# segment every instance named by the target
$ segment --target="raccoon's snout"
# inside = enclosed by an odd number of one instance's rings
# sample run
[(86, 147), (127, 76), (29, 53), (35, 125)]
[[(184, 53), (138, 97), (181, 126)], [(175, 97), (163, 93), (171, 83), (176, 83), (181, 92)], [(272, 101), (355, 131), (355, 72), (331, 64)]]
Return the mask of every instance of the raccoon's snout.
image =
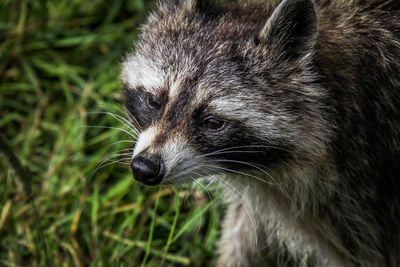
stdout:
[(138, 154), (132, 159), (131, 166), (132, 171), (133, 175), (136, 180), (145, 184), (146, 185), (154, 186), (160, 184), (164, 176), (165, 172), (165, 168), (161, 158), (157, 157), (151, 157), (145, 154)]

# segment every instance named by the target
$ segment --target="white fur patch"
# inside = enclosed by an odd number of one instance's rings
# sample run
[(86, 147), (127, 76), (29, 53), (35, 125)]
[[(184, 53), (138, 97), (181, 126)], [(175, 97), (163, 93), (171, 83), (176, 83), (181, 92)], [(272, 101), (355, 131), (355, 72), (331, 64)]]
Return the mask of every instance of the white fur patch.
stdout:
[(169, 139), (165, 145), (163, 146), (161, 154), (165, 164), (166, 169), (166, 173), (165, 178), (166, 178), (166, 182), (175, 184), (183, 182), (192, 172), (195, 167), (195, 152), (187, 146), (185, 141), (182, 136), (176, 136), (173, 138)]
[(148, 148), (149, 148), (155, 136), (156, 130), (154, 127), (150, 127), (148, 128), (140, 134), (136, 143), (133, 156), (135, 156), (143, 151)]
[(164, 75), (152, 62), (147, 60), (143, 57), (135, 55), (130, 57), (124, 62), (121, 75), (121, 79), (132, 88), (135, 88), (139, 86), (143, 86), (145, 90), (156, 95), (158, 90), (164, 86), (165, 79)]
[(176, 97), (180, 93), (184, 79), (185, 78), (181, 77), (174, 80), (175, 79), (170, 79), (170, 82), (169, 93), (168, 93), (170, 101)]

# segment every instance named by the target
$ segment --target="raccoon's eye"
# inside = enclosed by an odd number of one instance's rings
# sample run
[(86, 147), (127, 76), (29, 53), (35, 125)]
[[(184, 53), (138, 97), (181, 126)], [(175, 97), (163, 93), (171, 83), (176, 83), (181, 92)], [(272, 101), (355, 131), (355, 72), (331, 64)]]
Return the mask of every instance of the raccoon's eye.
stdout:
[(149, 95), (147, 98), (147, 103), (148, 107), (154, 110), (159, 110), (161, 108), (161, 104), (159, 100), (153, 95)]
[(201, 125), (206, 128), (210, 131), (218, 131), (222, 130), (225, 126), (225, 121), (223, 121), (213, 118), (208, 118), (204, 120)]

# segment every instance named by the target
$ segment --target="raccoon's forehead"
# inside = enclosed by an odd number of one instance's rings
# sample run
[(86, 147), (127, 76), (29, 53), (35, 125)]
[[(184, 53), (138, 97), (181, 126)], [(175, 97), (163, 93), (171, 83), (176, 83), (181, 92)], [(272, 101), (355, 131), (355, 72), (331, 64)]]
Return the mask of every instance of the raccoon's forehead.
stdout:
[(187, 51), (175, 51), (172, 49), (161, 56), (162, 51), (156, 52), (146, 55), (139, 51), (134, 54), (127, 57), (122, 66), (121, 80), (130, 88), (134, 89), (139, 87), (150, 93), (156, 95), (166, 92), (169, 98), (173, 98), (184, 90), (196, 91), (205, 93), (211, 88), (216, 93), (223, 87), (217, 83), (224, 80), (224, 83), (231, 82), (237, 78), (232, 75), (236, 73), (234, 64), (231, 63), (227, 57), (220, 57), (217, 55), (207, 56), (206, 52), (203, 56), (187, 55)]
[(140, 87), (153, 94), (157, 94), (159, 89), (165, 86), (166, 77), (166, 73), (161, 70), (152, 60), (149, 60), (145, 57), (136, 54), (128, 56), (122, 65), (121, 78), (122, 82), (127, 86), (132, 89)]
[(167, 93), (169, 99), (172, 99), (184, 90), (192, 89), (193, 85), (188, 88), (188, 80), (192, 74), (196, 72), (195, 67), (189, 67), (189, 64), (183, 64), (181, 61), (178, 68), (175, 63), (173, 67), (164, 66), (160, 61), (156, 62), (146, 57), (137, 54), (131, 56), (123, 65), (121, 76), (122, 81), (128, 88), (133, 89), (140, 88), (143, 90), (156, 96), (162, 93)]

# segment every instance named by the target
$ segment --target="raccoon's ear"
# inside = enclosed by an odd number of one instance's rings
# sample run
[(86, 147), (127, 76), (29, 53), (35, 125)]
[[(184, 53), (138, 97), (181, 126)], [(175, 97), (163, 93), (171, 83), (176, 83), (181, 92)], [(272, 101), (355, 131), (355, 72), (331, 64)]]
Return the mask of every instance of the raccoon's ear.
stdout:
[(283, 0), (274, 11), (255, 40), (262, 45), (264, 45), (279, 55), (289, 59), (297, 59), (308, 52), (312, 48), (315, 43), (317, 35), (317, 19), (313, 4), (311, 0)]

